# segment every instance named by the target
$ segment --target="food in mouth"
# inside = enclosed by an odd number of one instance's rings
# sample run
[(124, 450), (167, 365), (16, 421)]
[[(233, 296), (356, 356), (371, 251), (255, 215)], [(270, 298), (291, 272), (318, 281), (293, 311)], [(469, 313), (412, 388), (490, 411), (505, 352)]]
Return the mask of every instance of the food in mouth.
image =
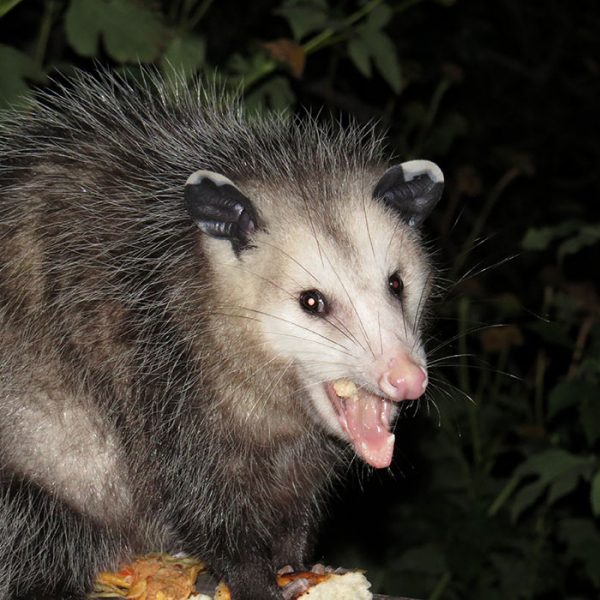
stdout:
[(350, 380), (343, 378), (325, 385), (326, 391), (336, 413), (340, 425), (357, 454), (367, 463), (376, 468), (384, 468), (390, 466), (393, 455), (395, 437), (391, 430), (394, 415), (396, 410), (392, 401), (372, 393), (358, 386)]

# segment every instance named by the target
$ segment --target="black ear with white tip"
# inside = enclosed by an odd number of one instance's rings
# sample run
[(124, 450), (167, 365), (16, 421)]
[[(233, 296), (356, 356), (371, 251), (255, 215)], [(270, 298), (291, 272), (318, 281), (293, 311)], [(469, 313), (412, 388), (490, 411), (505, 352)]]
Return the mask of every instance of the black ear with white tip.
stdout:
[(374, 199), (379, 199), (392, 208), (399, 211), (408, 224), (415, 227), (420, 226), (430, 213), (441, 197), (444, 185), (444, 177), (442, 171), (435, 163), (425, 160), (412, 160), (389, 168), (383, 175), (375, 187), (373, 193)]
[(239, 253), (249, 242), (257, 227), (257, 216), (251, 201), (227, 178), (220, 174), (208, 171), (201, 170), (195, 172), (188, 178), (184, 190), (184, 201), (186, 210), (192, 219), (203, 232), (213, 237), (226, 239), (231, 241), (235, 252)]

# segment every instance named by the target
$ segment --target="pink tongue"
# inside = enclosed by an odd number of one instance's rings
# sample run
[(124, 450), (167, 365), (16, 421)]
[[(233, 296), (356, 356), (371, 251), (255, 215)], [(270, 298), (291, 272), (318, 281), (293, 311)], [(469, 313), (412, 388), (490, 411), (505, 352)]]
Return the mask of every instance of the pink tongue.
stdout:
[(376, 468), (384, 468), (390, 465), (393, 453), (395, 436), (390, 432), (390, 416), (391, 408), (388, 402), (374, 395), (362, 392), (357, 396), (345, 399), (343, 412), (346, 419), (346, 430), (358, 455), (369, 464)]

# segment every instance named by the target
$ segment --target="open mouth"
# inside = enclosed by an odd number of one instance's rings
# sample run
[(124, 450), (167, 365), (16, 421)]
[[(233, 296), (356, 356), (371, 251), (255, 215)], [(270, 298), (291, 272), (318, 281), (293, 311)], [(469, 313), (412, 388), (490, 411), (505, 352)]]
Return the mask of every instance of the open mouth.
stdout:
[(384, 468), (390, 465), (393, 453), (395, 437), (391, 430), (392, 421), (396, 410), (393, 402), (382, 397), (371, 393), (349, 381), (343, 379), (325, 384), (326, 393), (336, 413), (340, 426), (352, 444), (356, 453), (367, 463), (376, 468)]

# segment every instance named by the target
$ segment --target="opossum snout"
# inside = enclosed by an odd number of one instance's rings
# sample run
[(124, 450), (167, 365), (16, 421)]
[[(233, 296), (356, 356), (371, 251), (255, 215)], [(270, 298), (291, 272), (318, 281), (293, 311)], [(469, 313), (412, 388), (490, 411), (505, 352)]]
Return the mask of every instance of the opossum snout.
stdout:
[(387, 368), (380, 377), (378, 382), (381, 390), (388, 397), (396, 401), (409, 400), (413, 400), (419, 398), (424, 392), (428, 382), (428, 378), (426, 370), (415, 362), (406, 352), (400, 352), (388, 362)]

